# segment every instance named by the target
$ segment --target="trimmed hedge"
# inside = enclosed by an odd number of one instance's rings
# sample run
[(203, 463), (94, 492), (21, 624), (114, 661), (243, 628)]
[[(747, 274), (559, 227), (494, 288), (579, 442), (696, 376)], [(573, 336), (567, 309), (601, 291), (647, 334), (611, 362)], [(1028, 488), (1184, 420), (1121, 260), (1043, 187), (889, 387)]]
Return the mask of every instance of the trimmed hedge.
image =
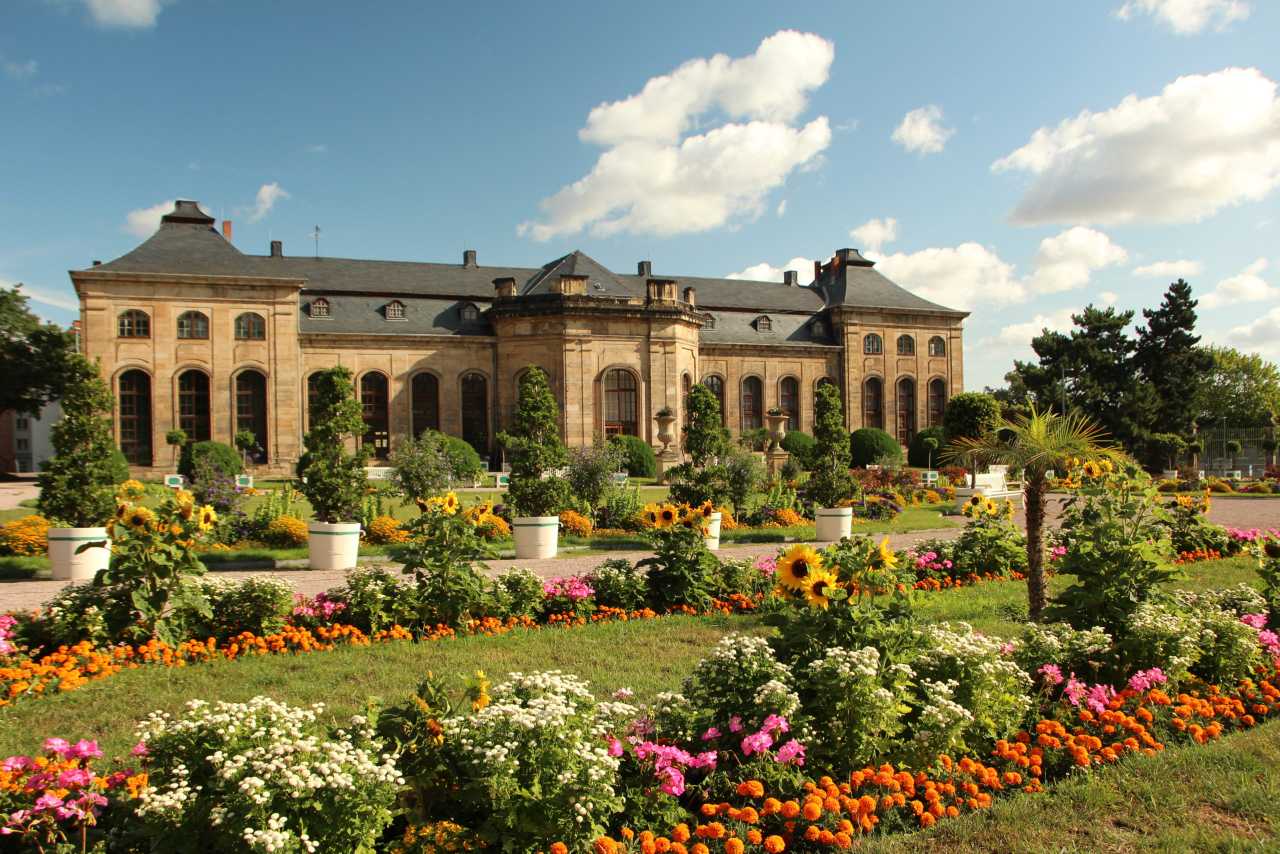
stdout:
[(652, 447), (640, 437), (627, 435), (614, 435), (609, 441), (616, 444), (622, 449), (624, 457), (624, 465), (628, 474), (633, 477), (657, 477), (657, 462), (655, 453)]
[(930, 453), (923, 443), (926, 438), (934, 438), (939, 443), (932, 453), (932, 464), (936, 466), (939, 462), (939, 455), (946, 444), (944, 430), (940, 427), (931, 427), (920, 431), (914, 436), (908, 449), (907, 459), (910, 466), (925, 468), (930, 466)]
[(204, 461), (223, 474), (230, 477), (243, 473), (243, 462), (240, 452), (226, 444), (214, 441), (203, 441), (184, 445), (181, 453), (178, 470), (189, 482), (194, 481), (194, 472), (197, 461)]
[(850, 436), (851, 464), (857, 468), (875, 464), (885, 465), (900, 464), (903, 459), (902, 448), (894, 438), (884, 430), (877, 428), (862, 428), (852, 432)]
[(806, 470), (811, 466), (812, 455), (817, 445), (816, 439), (803, 431), (788, 431), (781, 442), (782, 449), (790, 453), (799, 465)]

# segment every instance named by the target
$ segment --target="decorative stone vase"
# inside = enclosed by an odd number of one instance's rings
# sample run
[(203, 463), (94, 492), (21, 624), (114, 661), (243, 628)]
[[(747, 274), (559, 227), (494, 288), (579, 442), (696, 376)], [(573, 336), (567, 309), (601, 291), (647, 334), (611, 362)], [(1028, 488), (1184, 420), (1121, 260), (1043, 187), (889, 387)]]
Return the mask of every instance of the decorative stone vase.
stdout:
[(770, 450), (775, 450), (779, 448), (783, 439), (786, 434), (786, 428), (789, 418), (786, 414), (770, 415), (765, 416), (768, 431), (770, 438)]
[[(105, 526), (84, 528), (50, 528), (47, 533), (48, 549), (52, 579), (56, 581), (86, 582), (92, 581), (98, 571), (108, 569), (111, 555), (110, 540)], [(79, 551), (86, 543), (98, 545)]]
[(326, 523), (313, 521), (308, 526), (308, 538), (309, 568), (315, 570), (344, 570), (353, 568), (357, 566), (361, 527), (360, 523)]
[(662, 450), (665, 455), (670, 445), (674, 439), (672, 428), (676, 418), (673, 414), (656, 415), (655, 417), (659, 427), (657, 437), (663, 446)]
[(834, 542), (850, 536), (852, 528), (852, 507), (838, 507), (836, 508), (820, 508), (815, 510), (816, 533), (815, 540), (821, 542)]
[(719, 550), (721, 529), (722, 516), (722, 512), (714, 512), (707, 517), (707, 528), (708, 532), (705, 538), (706, 547), (710, 550), (714, 551)]
[(512, 523), (516, 555), (517, 559), (542, 559), (555, 557), (558, 550), (558, 534), (560, 521), (558, 516), (543, 516), (541, 517), (515, 517)]

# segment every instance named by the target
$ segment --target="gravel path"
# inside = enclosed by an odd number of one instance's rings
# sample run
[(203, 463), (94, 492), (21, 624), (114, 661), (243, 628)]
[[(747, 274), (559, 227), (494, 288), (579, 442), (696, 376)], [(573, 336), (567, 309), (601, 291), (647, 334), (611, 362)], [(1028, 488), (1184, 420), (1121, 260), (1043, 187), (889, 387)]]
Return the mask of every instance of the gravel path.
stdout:
[[(525, 567), (544, 577), (586, 573), (607, 559), (622, 558), (633, 562), (647, 556), (647, 551), (618, 551), (605, 554), (575, 555), (571, 552), (559, 558), (540, 560), (494, 560), (486, 562), (491, 574), (499, 574), (515, 567)], [(1213, 503), (1209, 518), (1220, 524), (1244, 528), (1265, 527), (1280, 527), (1280, 499), (1243, 499), (1218, 498)], [(289, 580), (298, 592), (310, 595), (342, 585), (345, 573), (341, 571), (313, 571), (302, 569), (274, 569), (270, 570), (220, 571), (214, 574), (218, 577), (235, 579), (267, 575)], [(34, 608), (57, 592), (66, 583), (47, 580), (0, 582), (0, 611)], [(718, 554), (725, 558), (751, 558), (776, 554), (780, 544), (772, 543), (723, 545)], [(904, 548), (925, 539), (957, 537), (961, 528), (955, 527), (891, 535), (890, 542), (896, 548)], [(1059, 518), (1059, 502), (1053, 498), (1048, 515), (1051, 525)], [(1024, 523), (1020, 512), (1017, 518), (1018, 525)], [(380, 561), (384, 566), (395, 566), (388, 561)]]

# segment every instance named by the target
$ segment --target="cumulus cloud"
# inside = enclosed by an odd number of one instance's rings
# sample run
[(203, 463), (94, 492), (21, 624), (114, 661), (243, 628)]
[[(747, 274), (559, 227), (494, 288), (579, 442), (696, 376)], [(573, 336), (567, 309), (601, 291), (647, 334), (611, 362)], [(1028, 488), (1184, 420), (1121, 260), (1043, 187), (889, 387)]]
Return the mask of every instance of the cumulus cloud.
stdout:
[(1089, 281), (1093, 271), (1124, 262), (1128, 256), (1126, 250), (1114, 244), (1105, 233), (1078, 225), (1055, 236), (1042, 240), (1035, 261), (1035, 269), (1027, 284), (1029, 290), (1038, 294), (1056, 293), (1081, 287)]
[(858, 241), (860, 249), (865, 256), (878, 255), (883, 246), (894, 241), (897, 236), (897, 220), (893, 218), (875, 218), (868, 221), (850, 231), (850, 236)]
[(161, 217), (173, 210), (175, 201), (170, 199), (145, 208), (136, 209), (128, 213), (123, 228), (126, 232), (140, 238), (148, 238), (159, 228)]
[(1230, 68), (1210, 74), (1181, 76), (1153, 97), (1126, 96), (1115, 108), (1098, 113), (1086, 110), (1056, 126), (1037, 129), (1027, 144), (991, 164), (993, 172), (1020, 171), (1035, 176), (1010, 217), (1015, 224), (1072, 223), (1188, 222), (1203, 219), (1225, 207), (1265, 198), (1280, 182), (1280, 106), (1275, 83), (1256, 69)]
[(1016, 277), (1014, 265), (1003, 260), (995, 251), (971, 240), (952, 247), (933, 247), (911, 253), (898, 252), (879, 259), (875, 268), (892, 280), (922, 297), (949, 307), (967, 310), (979, 301), (1001, 304), (1019, 302), (1026, 298), (1026, 286)]
[(1099, 301), (1105, 306), (1114, 306), (1117, 302), (1119, 298), (1118, 294), (1110, 291), (1103, 291), (1099, 293)]
[(1004, 326), (997, 334), (979, 342), (980, 346), (984, 345), (996, 347), (1010, 351), (1019, 351), (1028, 355), (1032, 352), (1030, 345), (1031, 340), (1041, 334), (1046, 329), (1053, 331), (1065, 332), (1073, 326), (1072, 315), (1079, 313), (1079, 309), (1067, 308), (1045, 314), (1037, 313), (1029, 321)]
[(248, 212), (248, 218), (250, 222), (257, 222), (263, 219), (273, 208), (277, 201), (290, 198), (290, 194), (286, 191), (275, 181), (261, 186), (257, 192), (254, 206)]
[(1160, 261), (1138, 267), (1133, 270), (1133, 276), (1168, 279), (1174, 279), (1198, 276), (1203, 272), (1203, 265), (1200, 261), (1183, 259), (1171, 261)]
[(784, 272), (788, 270), (796, 270), (800, 275), (800, 281), (804, 284), (809, 284), (812, 280), (813, 260), (802, 257), (795, 257), (777, 268), (765, 262), (750, 266), (739, 272), (728, 274), (725, 278), (743, 280), (780, 282), (784, 281)]
[(1250, 3), (1245, 0), (1128, 0), (1114, 12), (1117, 18), (1127, 21), (1139, 13), (1154, 17), (1180, 35), (1193, 35), (1212, 25), (1220, 31), (1234, 21), (1246, 19), (1251, 12)]
[(776, 210), (776, 215), (781, 218), (785, 215), (787, 208), (787, 200), (783, 198), (778, 204)]
[[(74, 293), (61, 293), (48, 291), (38, 288), (34, 288), (28, 284), (0, 279), (0, 289), (7, 289), (19, 288), (21, 293), (27, 297), (33, 302), (69, 311), (79, 312), (79, 303)], [(47, 315), (37, 309), (35, 313), (46, 319)]]
[(517, 233), (540, 241), (587, 230), (600, 237), (627, 232), (662, 236), (703, 231), (725, 225), (734, 219), (758, 217), (764, 209), (765, 196), (797, 169), (812, 167), (830, 143), (831, 129), (825, 115), (800, 126), (794, 122), (807, 106), (809, 93), (826, 82), (834, 55), (833, 43), (815, 35), (783, 30), (763, 40), (753, 55), (734, 59), (721, 54), (688, 61), (673, 72), (650, 79), (636, 95), (594, 107), (579, 134), (580, 140), (605, 147), (590, 173), (541, 202), (542, 220), (521, 222)]
[(1267, 269), (1268, 263), (1265, 258), (1259, 258), (1248, 266), (1238, 274), (1219, 281), (1213, 290), (1199, 299), (1199, 305), (1203, 308), (1208, 309), (1245, 302), (1255, 302), (1280, 297), (1280, 290), (1269, 285), (1260, 275)]
[(942, 109), (936, 105), (927, 105), (908, 112), (892, 134), (891, 139), (904, 147), (907, 151), (923, 154), (939, 153), (943, 150), (948, 139), (955, 133), (954, 129), (945, 127), (942, 123), (943, 115)]
[(147, 29), (155, 26), (158, 17), (164, 6), (170, 4), (174, 0), (84, 0), (88, 10), (95, 23), (105, 27), (128, 29)]
[(5, 59), (0, 61), (0, 68), (6, 76), (12, 79), (19, 80), (29, 78), (35, 75), (38, 70), (38, 62), (34, 59), (21, 62)]
[(1254, 350), (1271, 359), (1280, 359), (1280, 307), (1276, 307), (1250, 323), (1238, 326), (1232, 329), (1227, 339), (1230, 346)]

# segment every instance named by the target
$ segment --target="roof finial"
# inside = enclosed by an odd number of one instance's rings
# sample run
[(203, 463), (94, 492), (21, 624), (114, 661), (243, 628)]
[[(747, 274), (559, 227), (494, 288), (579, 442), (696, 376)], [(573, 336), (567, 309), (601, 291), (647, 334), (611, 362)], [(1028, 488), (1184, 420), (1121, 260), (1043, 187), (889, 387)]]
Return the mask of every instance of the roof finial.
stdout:
[(321, 234), (321, 229), (319, 225), (315, 225), (314, 229), (311, 235), (315, 242), (315, 256), (317, 260), (319, 257), (319, 242)]

